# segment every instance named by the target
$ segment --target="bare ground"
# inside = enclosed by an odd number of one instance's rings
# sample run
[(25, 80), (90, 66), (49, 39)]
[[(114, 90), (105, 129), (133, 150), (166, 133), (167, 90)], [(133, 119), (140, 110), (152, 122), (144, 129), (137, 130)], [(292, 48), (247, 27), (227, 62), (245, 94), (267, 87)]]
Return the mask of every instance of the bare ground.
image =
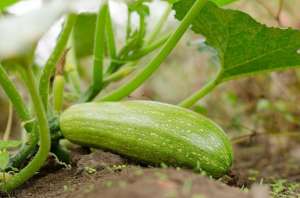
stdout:
[[(247, 198), (253, 197), (257, 198), (274, 197), (300, 197), (300, 186), (296, 186), (300, 183), (300, 160), (297, 156), (298, 147), (284, 151), (280, 150), (269, 153), (269, 146), (261, 142), (252, 143), (250, 142), (236, 146), (235, 151), (236, 160), (233, 168), (230, 174), (222, 178), (217, 181), (199, 173), (183, 169), (166, 167), (162, 168), (141, 166), (127, 160), (117, 155), (99, 150), (88, 153), (84, 150), (78, 148), (72, 151), (72, 166), (66, 167), (55, 162), (54, 158), (49, 158), (48, 165), (43, 168), (41, 172), (19, 189), (10, 194), (9, 197), (23, 198), (29, 198), (33, 197), (40, 198), (70, 198), (122, 197), (129, 198), (141, 197), (145, 198), (149, 197), (166, 198), (164, 197), (201, 198)], [(8, 197), (6, 193), (0, 197)], [(268, 184), (267, 188), (264, 184)], [(280, 156), (278, 152), (282, 153)]]

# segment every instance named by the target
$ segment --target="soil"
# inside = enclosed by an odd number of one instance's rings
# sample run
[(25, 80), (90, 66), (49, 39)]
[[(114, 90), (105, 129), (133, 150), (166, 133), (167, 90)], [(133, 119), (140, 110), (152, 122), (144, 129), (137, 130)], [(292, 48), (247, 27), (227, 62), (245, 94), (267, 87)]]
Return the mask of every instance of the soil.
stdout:
[[(266, 198), (272, 195), (275, 197), (300, 197), (300, 187), (296, 186), (291, 192), (285, 188), (280, 189), (279, 195), (271, 192), (273, 183), (286, 179), (289, 183), (283, 183), (283, 186), (295, 182), (300, 182), (300, 160), (297, 151), (299, 151), (299, 146), (290, 146), (290, 149), (283, 155), (278, 155), (279, 150), (269, 153), (265, 150), (271, 145), (264, 145), (262, 142), (248, 143), (235, 146), (235, 164), (230, 174), (218, 180), (213, 179), (199, 173), (184, 169), (165, 167), (147, 167), (136, 164), (121, 157), (121, 156), (99, 150), (95, 150), (90, 152), (79, 147), (72, 149), (72, 163), (70, 167), (56, 162), (55, 157), (49, 157), (48, 163), (38, 174), (19, 189), (13, 192), (9, 195), (5, 194), (0, 195), (0, 197), (34, 198), (94, 198), (101, 197), (114, 198), (112, 197), (136, 198), (140, 197), (147, 198), (170, 198), (174, 197), (191, 198), (259, 198)], [(268, 184), (269, 187), (261, 184)]]

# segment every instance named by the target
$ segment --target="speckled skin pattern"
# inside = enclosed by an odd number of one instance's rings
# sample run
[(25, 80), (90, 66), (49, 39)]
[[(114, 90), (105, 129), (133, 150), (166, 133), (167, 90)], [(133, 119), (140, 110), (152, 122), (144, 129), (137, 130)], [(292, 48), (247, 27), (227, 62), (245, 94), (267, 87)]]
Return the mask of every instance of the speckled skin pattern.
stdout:
[(61, 116), (60, 121), (60, 127), (63, 134), (67, 139), (78, 144), (97, 148), (101, 148), (145, 162), (153, 164), (158, 164), (163, 163), (174, 166), (182, 166), (192, 168), (199, 168), (205, 171), (210, 175), (217, 177), (221, 176), (227, 173), (232, 164), (233, 159), (231, 143), (226, 135), (220, 127), (207, 118), (190, 110), (173, 105), (156, 102), (146, 101), (128, 101), (124, 102), (114, 102), (88, 103), (75, 105), (66, 110)]

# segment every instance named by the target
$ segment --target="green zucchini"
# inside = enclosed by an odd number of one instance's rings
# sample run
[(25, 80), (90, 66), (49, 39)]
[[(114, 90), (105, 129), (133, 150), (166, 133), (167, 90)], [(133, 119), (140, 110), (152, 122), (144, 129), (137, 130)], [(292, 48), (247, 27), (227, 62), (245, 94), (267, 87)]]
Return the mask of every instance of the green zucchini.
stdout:
[(125, 102), (115, 102), (87, 103), (75, 105), (66, 110), (61, 116), (60, 121), (60, 128), (64, 137), (73, 142), (81, 145), (104, 149), (141, 161), (153, 164), (158, 164), (163, 163), (174, 166), (181, 166), (193, 168), (198, 168), (205, 171), (212, 176), (218, 177), (227, 173), (232, 163), (232, 148), (229, 139), (220, 127), (207, 118), (187, 109), (172, 105), (157, 102), (143, 101), (127, 101)]

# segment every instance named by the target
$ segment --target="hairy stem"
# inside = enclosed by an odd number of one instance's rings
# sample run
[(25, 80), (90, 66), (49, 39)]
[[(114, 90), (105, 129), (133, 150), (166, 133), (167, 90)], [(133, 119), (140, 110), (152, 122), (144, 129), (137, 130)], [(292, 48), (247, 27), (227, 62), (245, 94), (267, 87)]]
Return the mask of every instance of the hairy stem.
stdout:
[(64, 25), (63, 29), (58, 39), (55, 47), (46, 63), (41, 75), (39, 85), (39, 92), (41, 96), (44, 107), (47, 112), (48, 106), (48, 100), (50, 83), (50, 79), (53, 74), (55, 70), (56, 65), (64, 51), (71, 33), (73, 27), (76, 21), (77, 16), (74, 14), (70, 14), (67, 18)]
[(47, 118), (45, 110), (40, 96), (38, 90), (32, 69), (31, 67), (27, 67), (25, 72), (27, 76), (26, 84), (32, 100), (36, 116), (37, 116), (38, 129), (39, 129), (40, 144), (38, 152), (25, 168), (23, 168), (20, 172), (16, 174), (5, 183), (0, 188), (5, 191), (10, 191), (21, 185), (35, 174), (43, 165), (47, 157), (50, 150), (50, 136)]
[(100, 101), (116, 101), (121, 99), (129, 95), (135, 90), (146, 80), (156, 71), (161, 64), (168, 56), (172, 51), (183, 35), (189, 27), (191, 23), (194, 19), (199, 13), (207, 1), (208, 0), (197, 0), (189, 11), (184, 18), (175, 32), (171, 36), (165, 44), (157, 56), (142, 70), (127, 83), (122, 86), (116, 90), (101, 98), (100, 97)]

